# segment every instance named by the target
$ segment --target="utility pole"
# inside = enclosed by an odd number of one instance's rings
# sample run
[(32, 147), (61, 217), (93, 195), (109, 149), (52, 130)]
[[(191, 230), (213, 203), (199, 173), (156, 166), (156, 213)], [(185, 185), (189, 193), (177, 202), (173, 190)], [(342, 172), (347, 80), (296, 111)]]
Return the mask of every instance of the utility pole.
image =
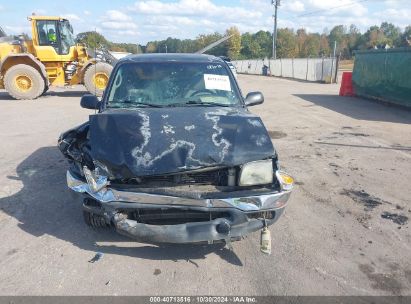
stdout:
[(334, 60), (336, 60), (336, 51), (337, 43), (338, 42), (334, 41), (334, 47), (332, 60), (331, 69), (331, 79), (330, 83), (334, 82), (333, 81), (333, 76), (332, 78), (333, 74), (332, 76), (334, 65)]
[(274, 20), (273, 37), (272, 56), (273, 59), (277, 59), (276, 49), (277, 45), (276, 46), (277, 38), (277, 14), (278, 6), (280, 6), (280, 1), (282, 0), (271, 0), (272, 3), (271, 3), (274, 7), (274, 16), (273, 14)]

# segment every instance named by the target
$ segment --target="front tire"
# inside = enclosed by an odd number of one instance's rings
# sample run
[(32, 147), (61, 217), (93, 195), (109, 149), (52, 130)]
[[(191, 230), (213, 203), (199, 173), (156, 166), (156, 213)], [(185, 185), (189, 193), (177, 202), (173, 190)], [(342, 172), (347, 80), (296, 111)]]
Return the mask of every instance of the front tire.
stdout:
[(41, 74), (34, 68), (28, 65), (22, 64), (18, 64), (8, 69), (5, 75), (4, 80), (5, 88), (12, 97), (19, 100), (35, 99), (41, 95), (45, 89), (46, 86), (45, 81)]
[(104, 218), (105, 217), (99, 216), (101, 215), (94, 214), (85, 210), (83, 210), (83, 218), (86, 225), (95, 228), (104, 228), (109, 226), (106, 222)]
[(91, 93), (99, 97), (101, 97), (108, 83), (109, 77), (111, 73), (113, 68), (110, 64), (103, 62), (99, 62), (92, 65), (87, 68), (84, 74), (84, 84), (87, 90)]

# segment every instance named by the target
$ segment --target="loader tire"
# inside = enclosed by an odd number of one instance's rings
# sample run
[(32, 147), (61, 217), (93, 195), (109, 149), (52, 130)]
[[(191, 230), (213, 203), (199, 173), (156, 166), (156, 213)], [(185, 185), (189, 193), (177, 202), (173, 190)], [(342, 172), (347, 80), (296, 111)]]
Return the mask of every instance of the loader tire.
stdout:
[(34, 99), (42, 95), (46, 85), (44, 79), (40, 73), (34, 68), (28, 65), (22, 64), (18, 64), (8, 69), (5, 75), (4, 80), (5, 88), (10, 95), (14, 98), (19, 100)]
[(46, 93), (49, 89), (49, 86), (45, 86), (44, 90), (43, 91), (42, 96), (46, 94)]
[(86, 70), (84, 74), (84, 84), (87, 90), (91, 93), (99, 97), (101, 97), (108, 83), (109, 77), (113, 68), (110, 64), (103, 62), (99, 62), (89, 66)]

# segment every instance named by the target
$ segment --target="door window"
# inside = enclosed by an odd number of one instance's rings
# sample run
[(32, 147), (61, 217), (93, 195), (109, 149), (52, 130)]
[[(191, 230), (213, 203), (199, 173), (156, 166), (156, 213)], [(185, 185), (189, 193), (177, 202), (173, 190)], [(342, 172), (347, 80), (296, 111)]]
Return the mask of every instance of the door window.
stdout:
[(55, 51), (59, 52), (58, 44), (58, 40), (57, 25), (56, 21), (44, 20), (38, 20), (37, 23), (37, 28), (39, 41), (39, 45), (44, 46), (52, 46), (57, 50)]

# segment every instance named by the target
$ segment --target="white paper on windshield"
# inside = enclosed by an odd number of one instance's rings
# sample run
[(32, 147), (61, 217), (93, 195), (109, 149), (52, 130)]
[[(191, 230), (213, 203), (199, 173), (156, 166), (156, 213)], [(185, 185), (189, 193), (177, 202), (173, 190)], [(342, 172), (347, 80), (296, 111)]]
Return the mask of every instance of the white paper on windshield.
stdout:
[(231, 91), (231, 87), (229, 77), (225, 75), (205, 74), (204, 75), (205, 88), (211, 90), (216, 90)]

